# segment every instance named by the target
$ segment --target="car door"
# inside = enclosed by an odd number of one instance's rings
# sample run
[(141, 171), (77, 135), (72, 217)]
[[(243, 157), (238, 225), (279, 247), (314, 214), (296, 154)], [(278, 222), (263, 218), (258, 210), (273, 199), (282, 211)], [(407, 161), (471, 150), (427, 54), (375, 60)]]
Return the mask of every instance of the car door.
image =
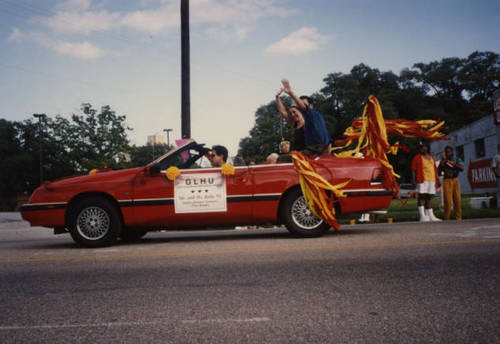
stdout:
[(183, 227), (195, 227), (213, 225), (223, 225), (244, 224), (252, 222), (252, 184), (247, 167), (236, 167), (234, 175), (226, 176), (222, 175), (220, 168), (189, 169), (182, 169), (180, 175), (173, 181), (166, 178), (165, 169), (158, 173), (151, 173), (146, 169), (138, 175), (134, 183), (133, 199), (134, 215), (134, 225), (141, 226), (172, 228)]

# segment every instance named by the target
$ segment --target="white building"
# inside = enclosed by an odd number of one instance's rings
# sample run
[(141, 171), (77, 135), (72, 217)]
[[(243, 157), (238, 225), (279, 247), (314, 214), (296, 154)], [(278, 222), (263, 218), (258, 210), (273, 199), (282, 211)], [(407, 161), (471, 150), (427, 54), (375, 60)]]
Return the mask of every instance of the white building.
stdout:
[(154, 145), (163, 144), (165, 143), (163, 134), (155, 133), (157, 134), (147, 136), (147, 144), (150, 145)]
[(460, 173), (459, 177), (462, 194), (473, 194), (489, 192), (496, 193), (496, 179), (491, 169), (491, 160), (497, 153), (497, 146), (500, 142), (500, 125), (496, 124), (493, 116), (489, 115), (447, 135), (452, 140), (448, 141), (436, 141), (431, 143), (431, 151), (438, 162), (441, 154), (448, 145), (454, 148), (454, 154), (464, 161), (464, 171)]

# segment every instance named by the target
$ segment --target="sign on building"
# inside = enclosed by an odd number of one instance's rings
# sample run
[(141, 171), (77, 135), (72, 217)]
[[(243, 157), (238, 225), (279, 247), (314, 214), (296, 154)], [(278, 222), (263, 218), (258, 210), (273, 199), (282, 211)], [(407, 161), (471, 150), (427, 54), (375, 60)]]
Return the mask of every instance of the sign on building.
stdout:
[(469, 163), (468, 173), (467, 176), (471, 189), (488, 188), (496, 188), (496, 178), (491, 168), (491, 158), (472, 162)]

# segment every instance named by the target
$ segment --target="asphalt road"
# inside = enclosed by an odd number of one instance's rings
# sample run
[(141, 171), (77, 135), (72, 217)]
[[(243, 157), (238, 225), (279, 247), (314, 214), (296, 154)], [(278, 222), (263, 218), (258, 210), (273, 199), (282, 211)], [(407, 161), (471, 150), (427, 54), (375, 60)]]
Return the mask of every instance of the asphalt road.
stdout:
[(0, 217), (0, 343), (414, 343), (500, 343), (500, 220), (490, 220), (437, 223), (374, 224), (346, 226), (321, 238), (309, 239), (294, 239), (283, 229), (267, 229), (232, 231), (176, 232), (150, 233), (142, 240), (132, 244), (121, 243), (109, 248), (95, 249), (78, 249), (68, 235), (53, 236), (50, 229), (28, 228), (24, 222)]

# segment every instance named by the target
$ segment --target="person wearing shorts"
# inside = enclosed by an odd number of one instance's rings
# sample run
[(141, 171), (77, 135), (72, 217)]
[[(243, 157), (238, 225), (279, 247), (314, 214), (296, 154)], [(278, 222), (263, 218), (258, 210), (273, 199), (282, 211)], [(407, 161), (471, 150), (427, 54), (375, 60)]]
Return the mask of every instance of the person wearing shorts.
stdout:
[(417, 150), (418, 154), (413, 158), (411, 166), (413, 185), (416, 185), (416, 191), (418, 194), (418, 208), (420, 219), (419, 217), (419, 222), (442, 221), (434, 215), (431, 203), (432, 198), (436, 192), (436, 188), (440, 186), (435, 160), (430, 153), (430, 148), (428, 143), (420, 142), (417, 145)]

